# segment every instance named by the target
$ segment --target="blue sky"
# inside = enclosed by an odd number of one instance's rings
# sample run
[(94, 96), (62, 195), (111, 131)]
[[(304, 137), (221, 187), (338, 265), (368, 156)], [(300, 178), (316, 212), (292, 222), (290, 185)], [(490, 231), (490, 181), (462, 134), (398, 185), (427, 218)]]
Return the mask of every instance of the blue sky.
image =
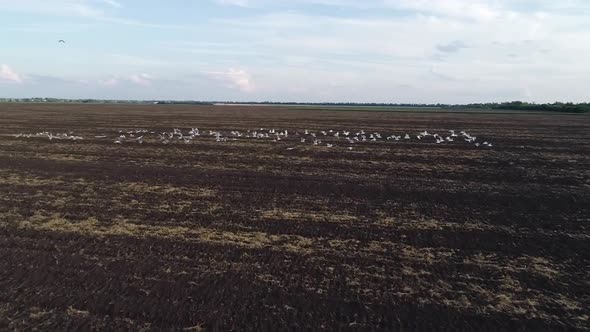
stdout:
[(24, 97), (37, 96), (79, 98), (224, 100), (248, 101), (371, 102), (460, 103), (517, 100), (541, 102), (564, 101), (590, 101), (590, 61), (590, 2), (585, 0), (363, 0), (141, 0), (0, 0), (0, 41), (0, 97)]

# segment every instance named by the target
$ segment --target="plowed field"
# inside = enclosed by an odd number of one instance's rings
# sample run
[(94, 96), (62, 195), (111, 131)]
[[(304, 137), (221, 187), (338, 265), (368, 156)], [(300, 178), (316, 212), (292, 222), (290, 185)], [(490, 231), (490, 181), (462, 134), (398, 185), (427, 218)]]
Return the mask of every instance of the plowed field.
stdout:
[[(546, 331), (589, 330), (590, 319), (590, 117), (580, 115), (322, 111), (267, 107), (76, 105), (0, 104), (0, 330), (155, 330), (230, 331), (338, 330), (483, 331), (514, 330)], [(459, 136), (453, 142), (435, 143), (432, 137), (420, 140), (415, 135), (424, 131), (446, 137), (450, 130), (463, 131), (493, 145), (476, 147)], [(382, 139), (350, 142), (333, 133), (380, 133)], [(175, 127), (186, 137), (192, 128), (199, 128), (201, 135), (186, 142), (174, 135), (166, 139)], [(271, 133), (269, 137), (246, 137), (254, 132)], [(274, 136), (272, 129), (289, 135)], [(385, 138), (400, 134), (401, 140)]]

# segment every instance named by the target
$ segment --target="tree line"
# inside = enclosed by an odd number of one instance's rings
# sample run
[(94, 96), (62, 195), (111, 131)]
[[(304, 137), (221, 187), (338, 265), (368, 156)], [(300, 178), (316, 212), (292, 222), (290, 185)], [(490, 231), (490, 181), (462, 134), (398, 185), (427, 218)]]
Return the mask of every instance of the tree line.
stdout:
[(558, 112), (571, 113), (585, 113), (590, 112), (590, 103), (575, 103), (569, 102), (565, 103), (561, 102), (538, 104), (519, 101), (511, 101), (513, 102), (495, 103), (469, 104), (460, 106), (458, 105), (449, 106), (451, 107), (472, 108), (504, 110), (536, 111)]
[(103, 104), (171, 104), (194, 105), (235, 104), (258, 105), (274, 105), (313, 106), (371, 107), (435, 108), (442, 109), (462, 109), (505, 110), (561, 112), (568, 113), (585, 113), (590, 112), (590, 103), (583, 103), (561, 102), (537, 104), (520, 101), (516, 101), (497, 103), (446, 104), (438, 103), (366, 103), (344, 102), (340, 103), (334, 102), (302, 103), (304, 102), (275, 102), (271, 101), (257, 102), (215, 101), (175, 100), (117, 100), (95, 99), (72, 99), (50, 98), (0, 98), (0, 102), (44, 103), (80, 103)]

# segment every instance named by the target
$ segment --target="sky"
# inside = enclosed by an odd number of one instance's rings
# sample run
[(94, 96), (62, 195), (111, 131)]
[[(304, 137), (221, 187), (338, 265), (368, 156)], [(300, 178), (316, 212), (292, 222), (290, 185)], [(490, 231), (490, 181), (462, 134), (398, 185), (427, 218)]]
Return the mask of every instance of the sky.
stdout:
[(42, 97), (120, 99), (168, 99), (222, 101), (449, 103), (497, 102), (518, 100), (538, 103), (560, 101), (589, 102), (590, 95), (590, 1), (582, 0), (205, 0), (0, 0), (0, 97)]

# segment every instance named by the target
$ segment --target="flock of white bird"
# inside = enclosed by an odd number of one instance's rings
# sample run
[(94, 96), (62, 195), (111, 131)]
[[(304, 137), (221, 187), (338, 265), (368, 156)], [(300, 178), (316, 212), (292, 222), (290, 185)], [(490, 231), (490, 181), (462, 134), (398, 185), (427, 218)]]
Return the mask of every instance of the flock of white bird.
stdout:
[[(355, 144), (366, 142), (405, 141), (417, 140), (423, 142), (438, 144), (457, 142), (469, 143), (476, 147), (489, 148), (493, 147), (492, 143), (486, 141), (480, 142), (477, 137), (471, 135), (464, 131), (449, 130), (446, 134), (442, 135), (425, 131), (412, 135), (407, 133), (398, 135), (394, 134), (384, 134), (377, 132), (367, 132), (363, 130), (356, 131), (344, 130), (337, 131), (327, 130), (314, 131), (306, 129), (302, 131), (293, 131), (261, 128), (243, 132), (236, 130), (226, 132), (210, 130), (201, 131), (197, 128), (192, 128), (184, 131), (175, 127), (172, 131), (158, 132), (145, 129), (127, 130), (120, 130), (115, 134), (107, 134), (84, 137), (76, 135), (72, 132), (55, 134), (46, 131), (33, 134), (27, 134), (21, 133), (13, 136), (20, 138), (47, 138), (51, 141), (56, 140), (70, 140), (74, 141), (88, 139), (103, 140), (111, 140), (115, 144), (124, 144), (133, 143), (142, 144), (146, 141), (167, 144), (178, 142), (188, 144), (201, 137), (208, 137), (218, 142), (236, 141), (242, 139), (271, 140), (275, 142), (285, 141), (290, 138), (289, 142), (298, 141), (303, 144), (310, 144), (314, 146), (324, 146), (328, 148), (333, 148), (340, 144), (351, 150)], [(296, 147), (288, 147), (287, 150), (294, 150)]]

